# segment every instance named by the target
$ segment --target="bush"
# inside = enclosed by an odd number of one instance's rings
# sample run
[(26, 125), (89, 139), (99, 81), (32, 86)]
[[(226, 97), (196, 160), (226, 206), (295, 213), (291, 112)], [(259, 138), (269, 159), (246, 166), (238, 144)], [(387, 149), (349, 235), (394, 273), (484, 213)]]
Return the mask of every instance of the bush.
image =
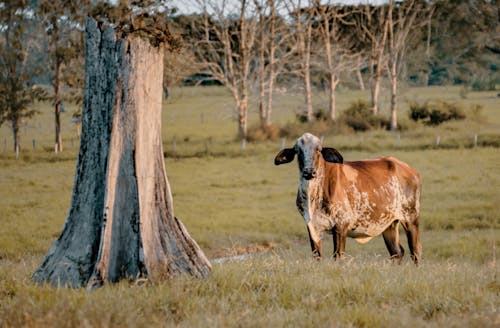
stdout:
[[(328, 120), (329, 116), (328, 117), (328, 113), (321, 109), (317, 110), (313, 113), (313, 119), (317, 121), (323, 122)], [(303, 113), (298, 113), (300, 114), (296, 114), (296, 119), (298, 123), (308, 123), (307, 114)]]
[(471, 86), (472, 91), (494, 91), (496, 88), (497, 81), (493, 78), (477, 78), (472, 81)]
[(365, 131), (375, 129), (381, 129), (379, 128), (389, 129), (390, 125), (389, 120), (379, 115), (374, 115), (371, 110), (369, 104), (365, 101), (359, 100), (352, 103), (341, 115), (339, 119), (343, 124), (345, 124), (351, 128), (356, 131)]
[(427, 102), (420, 104), (416, 102), (409, 103), (410, 107), (409, 118), (414, 121), (418, 122), (419, 121), (426, 125), (435, 126), (447, 121), (452, 120), (460, 120), (465, 119), (465, 115), (462, 110), (458, 105), (452, 103), (444, 102), (431, 103)]
[(270, 140), (274, 141), (279, 139), (281, 135), (281, 129), (276, 125), (272, 124), (268, 127), (264, 128), (260, 126), (256, 126), (249, 128), (247, 135), (247, 140), (253, 142), (251, 141), (257, 142), (261, 141)]

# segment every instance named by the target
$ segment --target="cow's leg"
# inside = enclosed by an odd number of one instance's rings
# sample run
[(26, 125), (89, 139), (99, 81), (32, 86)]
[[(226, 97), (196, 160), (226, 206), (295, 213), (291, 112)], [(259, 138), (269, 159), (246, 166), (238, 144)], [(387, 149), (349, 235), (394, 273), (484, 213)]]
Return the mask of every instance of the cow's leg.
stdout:
[(322, 253), (322, 242), (321, 238), (314, 233), (311, 232), (311, 227), (310, 229), (309, 226), (307, 227), (310, 241), (311, 248), (313, 253), (313, 255), (317, 260), (321, 259)]
[(394, 221), (383, 233), (384, 242), (389, 252), (392, 259), (399, 263), (400, 263), (404, 255), (404, 249), (400, 243), (399, 233), (398, 226), (399, 221)]
[(345, 247), (347, 234), (343, 233), (341, 229), (333, 228), (332, 231), (333, 239), (334, 253), (334, 257), (335, 259), (339, 259), (343, 257), (345, 253)]
[(409, 247), (412, 259), (417, 266), (421, 259), (422, 250), (422, 246), (420, 242), (419, 235), (419, 229), (418, 218), (412, 221), (414, 222), (409, 222), (403, 225), (406, 232)]

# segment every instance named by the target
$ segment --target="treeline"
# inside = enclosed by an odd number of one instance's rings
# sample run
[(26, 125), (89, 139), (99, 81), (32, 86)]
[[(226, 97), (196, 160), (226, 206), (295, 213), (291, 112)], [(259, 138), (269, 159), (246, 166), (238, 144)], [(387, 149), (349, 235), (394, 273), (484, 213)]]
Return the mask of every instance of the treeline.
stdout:
[[(249, 93), (258, 99), (261, 127), (268, 130), (272, 122), (272, 107), (273, 93), (276, 86), (288, 88), (299, 87), (304, 95), (303, 117), (307, 122), (314, 119), (311, 87), (323, 88), (329, 95), (328, 117), (333, 121), (337, 120), (335, 94), (339, 84), (349, 88), (369, 88), (371, 92), (370, 107), (375, 116), (379, 111), (379, 98), (382, 80), (386, 79), (390, 87), (390, 129), (398, 129), (398, 83), (402, 81), (414, 85), (463, 84), (466, 88), (494, 89), (498, 81), (499, 50), (498, 5), (490, 1), (422, 1), (416, 0), (390, 1), (378, 6), (367, 4), (353, 6), (339, 5), (337, 1), (299, 0), (249, 0), (233, 3), (211, 0), (201, 0), (192, 2), (198, 5), (198, 14), (171, 16), (171, 26), (184, 38), (183, 56), (176, 57), (185, 68), (179, 71), (191, 75), (202, 71), (197, 83), (221, 83), (229, 89), (234, 99), (238, 115), (239, 132), (243, 137), (247, 134), (246, 117)], [(167, 71), (167, 81), (174, 83), (185, 80), (186, 76)]]
[(0, 55), (0, 123), (10, 123), (13, 131), (15, 149), (19, 148), (20, 132), (19, 127), (22, 121), (34, 115), (28, 104), (36, 99), (50, 99), (54, 107), (55, 119), (55, 151), (62, 151), (59, 117), (63, 100), (76, 101), (83, 82), (83, 55), (82, 42), (85, 16), (89, 15), (112, 24), (133, 25), (132, 17), (137, 14), (162, 17), (169, 22), (165, 26), (171, 33), (166, 47), (164, 89), (181, 84), (222, 84), (231, 92), (238, 116), (238, 134), (245, 139), (248, 132), (247, 119), (249, 96), (258, 99), (261, 127), (264, 132), (272, 126), (273, 93), (276, 89), (299, 88), (304, 95), (303, 120), (313, 121), (312, 87), (324, 89), (329, 95), (328, 119), (337, 121), (335, 94), (339, 85), (349, 88), (370, 88), (370, 111), (376, 116), (379, 111), (379, 98), (382, 80), (388, 80), (391, 99), (390, 129), (398, 129), (398, 84), (427, 85), (458, 84), (477, 90), (494, 89), (499, 82), (500, 35), (498, 1), (479, 0), (429, 1), (420, 0), (388, 1), (383, 5), (364, 4), (353, 6), (339, 5), (337, 1), (301, 0), (248, 0), (236, 1), (192, 0), (193, 14), (180, 13), (166, 1), (121, 1), (114, 6), (102, 1), (80, 1), (77, 6), (73, 1), (56, 0), (22, 1), (0, 3)]

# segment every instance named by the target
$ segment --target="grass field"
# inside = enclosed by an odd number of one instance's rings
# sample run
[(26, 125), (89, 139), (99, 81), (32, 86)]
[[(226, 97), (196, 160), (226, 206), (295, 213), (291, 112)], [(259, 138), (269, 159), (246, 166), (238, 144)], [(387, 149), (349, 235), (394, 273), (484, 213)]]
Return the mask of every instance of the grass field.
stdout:
[[(349, 160), (391, 155), (404, 160), (421, 173), (423, 180), (421, 220), (424, 263), (417, 269), (407, 258), (401, 266), (390, 263), (382, 238), (376, 238), (363, 246), (350, 239), (347, 244), (347, 258), (337, 263), (328, 257), (320, 263), (311, 259), (305, 226), (295, 207), (297, 164), (274, 166), (272, 161), (280, 146), (281, 140), (247, 144), (244, 151), (236, 137), (236, 125), (230, 96), (221, 88), (185, 88), (174, 90), (164, 110), (164, 145), (167, 173), (172, 186), (176, 213), (210, 258), (269, 249), (243, 261), (214, 263), (212, 276), (205, 280), (195, 280), (188, 277), (139, 286), (125, 282), (92, 292), (35, 286), (30, 281), (31, 275), (61, 231), (68, 209), (73, 182), (78, 143), (70, 118), (73, 107), (68, 104), (63, 126), (65, 151), (57, 155), (52, 153), (52, 116), (47, 104), (36, 104), (41, 113), (23, 129), (23, 149), (18, 161), (10, 149), (12, 141), (7, 125), (0, 127), (0, 178), (0, 326), (12, 327), (71, 326), (232, 326), (255, 327), (269, 326), (414, 327), (500, 327), (500, 282), (496, 261), (500, 240), (500, 149), (500, 106), (495, 92), (470, 93), (463, 100), (458, 88), (406, 89), (402, 97), (409, 100), (444, 100), (461, 104), (469, 118), (432, 128), (415, 125), (406, 119), (406, 103), (402, 102), (400, 118), (408, 128), (398, 134), (382, 131), (343, 135), (325, 135), (325, 144), (336, 147)], [(302, 102), (299, 95), (289, 93), (276, 98), (275, 122), (281, 125), (291, 121)], [(338, 97), (340, 111), (359, 98), (368, 98), (367, 93), (343, 91)], [(326, 97), (317, 93), (315, 108), (325, 108)], [(470, 108), (477, 103), (483, 108), (479, 114)], [(329, 239), (325, 244), (327, 254), (333, 250)], [(473, 147), (473, 135), (478, 134), (478, 147)], [(254, 125), (258, 114), (252, 110), (251, 119)], [(287, 147), (294, 143), (288, 138)]]

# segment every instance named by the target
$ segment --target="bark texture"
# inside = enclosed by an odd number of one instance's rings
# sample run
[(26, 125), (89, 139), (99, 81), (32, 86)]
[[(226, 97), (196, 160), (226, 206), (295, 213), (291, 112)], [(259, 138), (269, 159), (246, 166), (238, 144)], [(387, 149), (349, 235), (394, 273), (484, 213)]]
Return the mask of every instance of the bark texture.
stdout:
[(163, 71), (163, 50), (150, 44), (147, 40), (131, 35), (117, 40), (113, 29), (109, 27), (101, 31), (94, 20), (88, 19), (86, 25), (85, 58), (85, 89), (82, 119), (82, 137), (70, 210), (61, 235), (54, 243), (45, 259), (33, 276), (34, 282), (75, 287), (95, 287), (107, 282), (144, 277), (154, 280), (186, 273), (198, 277), (206, 277), (210, 272), (210, 262), (174, 214), (172, 197), (164, 165), (161, 132), (162, 87)]

